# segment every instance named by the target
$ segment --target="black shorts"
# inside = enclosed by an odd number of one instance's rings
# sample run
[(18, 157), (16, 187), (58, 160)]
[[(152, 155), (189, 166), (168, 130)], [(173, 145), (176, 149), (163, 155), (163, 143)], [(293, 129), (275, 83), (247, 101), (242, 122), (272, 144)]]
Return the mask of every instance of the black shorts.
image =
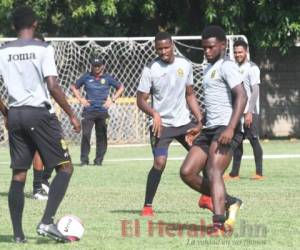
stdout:
[(247, 128), (244, 123), (244, 137), (248, 139), (254, 139), (259, 137), (259, 115), (257, 114), (253, 114), (252, 122), (250, 128)]
[[(193, 145), (198, 146), (207, 154), (209, 154), (209, 148), (211, 144), (213, 141), (217, 141), (220, 135), (226, 128), (226, 126), (220, 126), (210, 129), (211, 128), (206, 128), (202, 130), (200, 135), (194, 140)], [(234, 151), (242, 141), (243, 139), (243, 135), (239, 127), (237, 130), (236, 128), (234, 135), (230, 144), (226, 145), (221, 145), (221, 147), (224, 147), (224, 150), (228, 149), (234, 152)]]
[(11, 168), (16, 169), (29, 169), (35, 152), (38, 151), (45, 167), (51, 168), (71, 161), (66, 144), (63, 138), (62, 131), (58, 120), (55, 114), (50, 114), (48, 108), (37, 107), (23, 106), (21, 107), (13, 107), (9, 109), (8, 116), (8, 127), (9, 141), (11, 160)]
[(152, 150), (154, 157), (163, 156), (167, 156), (168, 154), (168, 149), (171, 142), (175, 139), (179, 142), (180, 142), (188, 151), (190, 147), (185, 140), (185, 136), (188, 130), (196, 125), (192, 122), (185, 125), (177, 127), (163, 127), (161, 132), (161, 136), (159, 138), (154, 136), (152, 130), (152, 125), (150, 128), (150, 139)]

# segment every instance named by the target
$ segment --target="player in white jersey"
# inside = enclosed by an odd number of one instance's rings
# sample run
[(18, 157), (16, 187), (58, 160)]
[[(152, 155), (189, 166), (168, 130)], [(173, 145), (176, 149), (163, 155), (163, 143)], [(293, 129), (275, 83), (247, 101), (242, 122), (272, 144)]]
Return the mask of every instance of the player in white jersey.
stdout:
[[(225, 58), (226, 42), (226, 37), (222, 27), (212, 25), (206, 28), (202, 34), (202, 45), (208, 64), (204, 71), (203, 81), (204, 91), (204, 100), (206, 116), (206, 126), (194, 140), (193, 145), (181, 167), (181, 175), (186, 184), (198, 192), (211, 196), (213, 205), (213, 233), (224, 233), (224, 231), (231, 230), (235, 221), (236, 214), (241, 204), (240, 200), (231, 196), (226, 193), (224, 182), (222, 177), (225, 170), (229, 165), (234, 149), (239, 145), (242, 140), (242, 136), (239, 123), (247, 101), (246, 93), (242, 83), (242, 78), (235, 63)], [(198, 174), (199, 173), (204, 167), (208, 170), (209, 183)], [(191, 141), (194, 137), (188, 135)]]
[(0, 109), (6, 120), (8, 129), (12, 174), (12, 179), (8, 195), (8, 202), (13, 228), (15, 243), (25, 243), (26, 239), (22, 227), (22, 219), (24, 204), (24, 188), (27, 172), (31, 165), (34, 154), (38, 151), (46, 168), (56, 168), (57, 173), (52, 182), (49, 193), (49, 198), (47, 202), (43, 217), (37, 227), (37, 233), (64, 242), (69, 241), (58, 231), (54, 221), (54, 217), (67, 189), (73, 170), (70, 156), (62, 135), (61, 128), (50, 101), (50, 94), (67, 114), (76, 132), (80, 132), (80, 123), (67, 101), (63, 92), (57, 81), (57, 72), (54, 57), (53, 47), (46, 43), (34, 39), (34, 34), (37, 27), (37, 22), (35, 14), (31, 8), (22, 6), (15, 9), (12, 16), (13, 25), (19, 38), (0, 47), (0, 72), (8, 91), (8, 109), (0, 100)]
[[(188, 131), (195, 133), (199, 132), (202, 126), (201, 122), (202, 116), (199, 106), (193, 91), (193, 75), (191, 63), (183, 57), (174, 55), (174, 45), (170, 34), (166, 32), (159, 32), (155, 38), (155, 47), (158, 57), (144, 68), (138, 88), (137, 99), (137, 105), (142, 111), (152, 117), (153, 121), (150, 131), (150, 137), (154, 160), (153, 166), (148, 175), (144, 207), (141, 214), (143, 216), (153, 216), (152, 202), (159, 184), (163, 171), (166, 165), (169, 145), (175, 139), (183, 145), (187, 149), (191, 148), (185, 140), (185, 136)], [(189, 109), (193, 113), (197, 124), (191, 122)], [(152, 106), (147, 103), (148, 98), (152, 95)]]
[[(245, 41), (241, 40), (237, 40), (234, 44), (234, 56), (236, 61), (243, 76), (244, 81), (244, 85), (247, 93), (248, 98), (248, 102), (246, 107), (244, 111), (243, 128), (244, 126), (244, 137), (249, 140), (253, 150), (255, 160), (256, 168), (256, 174), (249, 179), (254, 180), (263, 180), (263, 151), (259, 141), (259, 95), (260, 75), (260, 71), (257, 65), (253, 62), (248, 60), (247, 56), (248, 50), (248, 45)], [(226, 180), (237, 180), (240, 178), (239, 175), (241, 160), (243, 153), (243, 143), (241, 143), (234, 152), (233, 159), (232, 169), (229, 175), (225, 175), (224, 178)]]

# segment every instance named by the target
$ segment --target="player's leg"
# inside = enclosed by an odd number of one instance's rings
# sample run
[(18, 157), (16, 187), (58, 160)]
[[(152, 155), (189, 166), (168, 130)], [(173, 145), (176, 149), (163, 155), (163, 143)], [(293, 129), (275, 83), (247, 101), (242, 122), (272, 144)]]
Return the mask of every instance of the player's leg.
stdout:
[(235, 179), (239, 179), (239, 174), (241, 162), (242, 157), (243, 153), (243, 142), (241, 142), (235, 150), (233, 154), (233, 158), (232, 169), (228, 176), (224, 176), (224, 180)]
[(50, 185), (49, 179), (51, 178), (52, 173), (54, 169), (55, 168), (44, 168), (43, 172), (42, 181), (42, 187), (47, 194), (49, 193), (49, 189)]
[(23, 231), (22, 222), (23, 211), (25, 202), (24, 195), (24, 188), (26, 180), (27, 170), (19, 169), (14, 169), (12, 173), (12, 178), (8, 194), (8, 201), (9, 209), (13, 228), (14, 238), (14, 239), (16, 243), (25, 243), (26, 241), (25, 236)]
[(174, 138), (169, 137), (170, 128), (163, 128), (160, 138), (155, 137), (152, 132), (150, 127), (150, 139), (154, 160), (153, 165), (149, 172), (147, 179), (145, 197), (144, 207), (141, 214), (143, 216), (152, 216), (153, 214), (152, 206), (153, 200), (160, 182), (162, 174), (166, 165), (168, 153), (168, 149), (169, 145)]
[(26, 241), (22, 226), (22, 218), (24, 206), (24, 187), (26, 179), (27, 170), (30, 168), (33, 156), (36, 150), (34, 144), (32, 140), (26, 136), (25, 131), (22, 129), (23, 125), (23, 115), (25, 115), (22, 108), (12, 108), (9, 110), (8, 121), (7, 119), (8, 128), (9, 142), (11, 162), (12, 174), (12, 178), (8, 194), (8, 202), (9, 208), (13, 229), (15, 242), (20, 243), (24, 243)]
[[(212, 211), (213, 209), (212, 202), (210, 197), (209, 184), (208, 178), (206, 172), (205, 168), (207, 157), (208, 145), (206, 145), (207, 139), (205, 135), (203, 135), (196, 138), (194, 145), (190, 150), (184, 162), (181, 167), (180, 172), (181, 179), (189, 186), (196, 191), (202, 194), (199, 199), (198, 204), (200, 208), (204, 208), (208, 209)], [(204, 176), (200, 176), (200, 172), (201, 170)], [(202, 142), (199, 144), (199, 140)]]
[(96, 140), (96, 156), (94, 160), (94, 164), (101, 167), (104, 156), (107, 150), (107, 126), (108, 116), (106, 113), (105, 115), (101, 115), (95, 120)]
[(180, 176), (183, 181), (190, 187), (196, 191), (206, 195), (210, 196), (210, 193), (208, 179), (204, 178), (198, 174), (200, 173), (200, 172), (204, 167), (206, 163), (207, 159), (207, 154), (203, 149), (198, 146), (193, 146), (188, 153), (180, 169)]
[(47, 200), (48, 198), (47, 192), (42, 188), (43, 169), (43, 163), (38, 152), (36, 151), (34, 156), (32, 164), (33, 166), (33, 174), (34, 172), (33, 179), (33, 199), (42, 200)]
[(263, 178), (263, 152), (259, 139), (259, 128), (258, 130), (259, 122), (259, 117), (257, 114), (253, 114), (253, 121), (249, 129), (249, 131), (247, 135), (247, 137), (249, 140), (252, 147), (255, 161), (256, 169), (256, 175), (255, 175), (250, 179), (257, 180), (262, 180)]
[[(231, 144), (227, 145), (222, 145), (218, 144), (217, 140), (221, 132), (226, 128), (221, 127), (215, 130), (215, 134), (210, 145), (208, 159), (207, 164), (207, 168), (209, 177), (211, 194), (214, 210), (213, 221), (215, 228), (223, 228), (225, 222), (230, 218), (227, 226), (233, 227), (235, 220), (236, 215), (241, 205), (241, 201), (238, 199), (227, 194), (223, 178), (223, 174), (226, 169), (230, 163), (233, 152), (236, 148), (241, 142), (242, 138), (242, 134), (240, 132), (236, 132), (232, 140)], [(229, 211), (229, 215), (226, 216), (225, 212), (226, 208)]]
[(82, 129), (81, 148), (81, 153), (80, 158), (82, 167), (84, 165), (90, 164), (89, 163), (90, 144), (92, 130), (94, 125), (94, 119), (92, 115), (93, 114), (85, 113), (81, 116), (83, 116), (82, 123), (81, 121)]
[(58, 231), (54, 222), (54, 218), (59, 206), (64, 198), (67, 189), (73, 172), (73, 167), (67, 146), (62, 136), (61, 128), (57, 116), (49, 114), (48, 110), (44, 110), (39, 113), (40, 120), (35, 128), (35, 132), (31, 134), (31, 138), (36, 144), (41, 157), (46, 169), (56, 167), (57, 172), (51, 183), (49, 190), (48, 199), (44, 213), (40, 222), (37, 227), (37, 233), (41, 235), (47, 236), (58, 241), (66, 241), (66, 238)]

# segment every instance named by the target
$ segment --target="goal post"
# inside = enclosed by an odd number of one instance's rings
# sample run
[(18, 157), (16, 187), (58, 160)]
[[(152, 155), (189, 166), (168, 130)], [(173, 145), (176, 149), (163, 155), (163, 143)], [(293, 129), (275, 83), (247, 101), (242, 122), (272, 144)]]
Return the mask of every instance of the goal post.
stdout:
[[(54, 47), (55, 53), (55, 59), (59, 75), (58, 79), (72, 107), (80, 118), (82, 107), (73, 96), (70, 87), (82, 74), (90, 70), (90, 59), (93, 54), (98, 54), (104, 59), (106, 67), (106, 72), (112, 75), (125, 86), (125, 90), (122, 96), (109, 110), (108, 137), (109, 143), (139, 143), (148, 142), (148, 133), (149, 121), (146, 115), (137, 109), (136, 102), (136, 93), (141, 73), (146, 63), (152, 60), (157, 56), (154, 49), (154, 37), (120, 37), (92, 38), (83, 37), (79, 38), (44, 38)], [(202, 75), (204, 62), (203, 52), (200, 46), (201, 36), (172, 36), (175, 47), (175, 53), (182, 55), (189, 59), (192, 63), (194, 76), (194, 88), (200, 105), (204, 108), (203, 101)], [(55, 107), (57, 115), (61, 123), (66, 140), (79, 144), (81, 135), (74, 133), (71, 125), (67, 116), (56, 103)], [(233, 53), (233, 42), (236, 40), (243, 40), (247, 41), (246, 37), (242, 35), (231, 35), (227, 37), (227, 53), (232, 59)], [(4, 123), (2, 115), (0, 115), (0, 144), (7, 143), (7, 132), (4, 127)], [(0, 81), (0, 91), (1, 99), (7, 102), (7, 92), (3, 82)], [(6, 42), (15, 38), (0, 38), (0, 45)]]

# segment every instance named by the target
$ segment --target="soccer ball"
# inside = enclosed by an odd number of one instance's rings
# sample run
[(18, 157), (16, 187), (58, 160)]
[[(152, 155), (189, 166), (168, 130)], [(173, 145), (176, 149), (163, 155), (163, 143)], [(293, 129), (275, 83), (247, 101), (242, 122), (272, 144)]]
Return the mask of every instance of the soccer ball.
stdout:
[(79, 241), (82, 237), (84, 233), (84, 228), (81, 220), (77, 217), (73, 215), (66, 215), (64, 216), (58, 220), (57, 225), (57, 227), (61, 234), (63, 235), (71, 241)]

